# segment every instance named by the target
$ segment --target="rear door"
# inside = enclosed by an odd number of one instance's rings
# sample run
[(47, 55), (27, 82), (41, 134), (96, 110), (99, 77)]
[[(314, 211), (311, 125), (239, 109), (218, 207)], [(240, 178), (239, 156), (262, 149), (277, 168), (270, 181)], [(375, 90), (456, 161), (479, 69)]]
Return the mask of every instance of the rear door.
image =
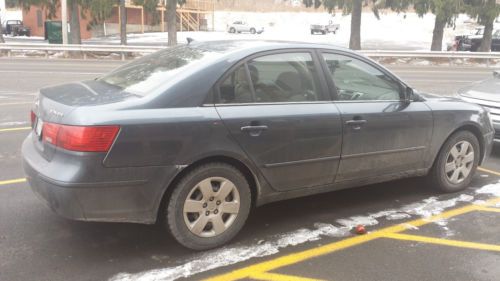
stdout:
[(308, 50), (294, 50), (266, 53), (255, 56), (234, 67), (219, 84), (215, 89), (219, 94), (219, 100), (216, 108), (232, 137), (243, 149), (251, 160), (258, 166), (269, 183), (276, 189), (281, 191), (332, 184), (339, 162), (341, 149), (342, 127), (339, 111), (325, 93), (326, 85), (323, 76), (318, 73), (320, 66), (316, 56)]
[(342, 156), (336, 182), (349, 181), (363, 181), (367, 179), (390, 175), (397, 177), (404, 173), (417, 171), (424, 168), (425, 155), (431, 142), (433, 126), (433, 118), (430, 109), (422, 102), (415, 101), (408, 103), (402, 99), (402, 83), (386, 71), (370, 61), (359, 57), (341, 53), (323, 52), (323, 65), (326, 71), (330, 83), (335, 86), (332, 90), (337, 99), (335, 103), (341, 112), (343, 125), (343, 135)]

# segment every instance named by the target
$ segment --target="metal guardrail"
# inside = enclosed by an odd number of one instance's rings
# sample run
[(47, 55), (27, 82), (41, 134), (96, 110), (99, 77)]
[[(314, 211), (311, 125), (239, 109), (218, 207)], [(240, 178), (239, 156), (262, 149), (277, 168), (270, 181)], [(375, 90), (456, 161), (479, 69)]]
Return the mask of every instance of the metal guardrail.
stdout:
[(50, 53), (59, 52), (79, 52), (83, 55), (83, 59), (87, 59), (87, 53), (117, 53), (121, 55), (122, 60), (125, 60), (126, 54), (139, 53), (143, 54), (146, 53), (152, 53), (164, 48), (166, 47), (154, 46), (133, 46), (111, 45), (66, 45), (58, 44), (54, 45), (48, 44), (30, 44), (16, 43), (0, 44), (0, 51), (6, 51), (8, 57), (12, 57), (12, 52), (19, 51), (37, 51), (45, 53), (45, 57), (48, 58)]
[[(12, 56), (12, 52), (21, 51), (37, 51), (45, 53), (45, 57), (49, 57), (50, 53), (59, 52), (80, 52), (85, 60), (88, 53), (117, 53), (121, 55), (122, 60), (125, 60), (127, 54), (139, 53), (144, 54), (151, 53), (166, 48), (159, 46), (133, 46), (111, 45), (61, 45), (39, 44), (12, 43), (0, 44), (0, 50), (6, 51), (8, 56)], [(361, 50), (359, 52), (369, 57), (376, 58), (438, 58), (449, 59), (451, 64), (452, 59), (481, 59), (486, 60), (489, 66), (490, 60), (500, 60), (500, 53), (496, 52), (455, 52), (433, 51), (398, 51), (376, 50)]]

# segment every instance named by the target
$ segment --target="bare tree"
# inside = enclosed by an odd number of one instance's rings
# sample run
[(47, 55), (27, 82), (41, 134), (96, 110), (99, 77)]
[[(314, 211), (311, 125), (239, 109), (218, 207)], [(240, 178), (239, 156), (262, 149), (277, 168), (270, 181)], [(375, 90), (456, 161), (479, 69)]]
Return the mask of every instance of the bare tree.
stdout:
[(127, 22), (127, 13), (125, 4), (125, 0), (119, 0), (120, 18), (120, 39), (121, 45), (127, 45), (127, 32), (126, 28)]

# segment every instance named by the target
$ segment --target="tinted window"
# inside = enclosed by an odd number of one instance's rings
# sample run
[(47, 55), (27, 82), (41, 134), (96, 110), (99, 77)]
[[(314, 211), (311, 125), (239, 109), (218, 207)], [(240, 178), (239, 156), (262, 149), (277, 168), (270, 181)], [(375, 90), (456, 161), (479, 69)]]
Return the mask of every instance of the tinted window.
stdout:
[(252, 91), (250, 83), (247, 77), (247, 73), (244, 65), (242, 65), (225, 78), (223, 82), (220, 85), (220, 103), (249, 103), (253, 101), (252, 95)]
[(284, 53), (264, 56), (248, 61), (248, 67), (255, 92), (255, 96), (256, 102), (291, 102), (314, 101), (319, 99), (319, 88), (314, 64), (310, 53)]
[(351, 57), (335, 54), (323, 54), (324, 59), (328, 67), (329, 73), (331, 75), (337, 89), (339, 100), (400, 100), (400, 87), (398, 83), (388, 76), (376, 68), (362, 61)]
[(160, 51), (151, 55), (144, 57), (126, 65), (101, 78), (98, 80), (120, 88), (130, 93), (142, 96), (146, 95), (182, 71), (196, 64), (210, 63), (210, 58), (218, 57), (222, 54), (207, 50), (186, 46), (181, 46)]

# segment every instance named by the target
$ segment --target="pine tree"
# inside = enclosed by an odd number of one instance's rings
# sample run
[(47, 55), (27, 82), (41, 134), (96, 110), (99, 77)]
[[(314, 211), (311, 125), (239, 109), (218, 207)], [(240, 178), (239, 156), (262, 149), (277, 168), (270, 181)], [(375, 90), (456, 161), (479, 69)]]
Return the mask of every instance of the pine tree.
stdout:
[(466, 4), (465, 9), (468, 14), (472, 17), (477, 19), (479, 24), (485, 25), (485, 27), (481, 44), (478, 51), (487, 52), (491, 50), (492, 41), (492, 37), (495, 19), (499, 16), (500, 12), (500, 4), (497, 4), (495, 0), (464, 0), (465, 4)]

